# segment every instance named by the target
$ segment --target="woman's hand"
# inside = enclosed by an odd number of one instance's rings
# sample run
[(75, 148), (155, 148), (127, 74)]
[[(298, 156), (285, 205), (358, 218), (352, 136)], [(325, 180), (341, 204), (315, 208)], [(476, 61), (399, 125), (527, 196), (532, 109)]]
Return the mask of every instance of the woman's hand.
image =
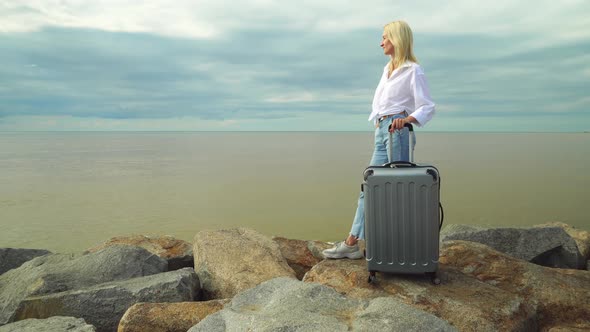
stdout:
[(403, 129), (404, 125), (408, 123), (415, 123), (416, 119), (411, 116), (409, 116), (405, 118), (395, 118), (389, 128), (389, 132), (393, 133), (395, 130), (399, 129)]
[(410, 122), (408, 118), (407, 117), (405, 118), (398, 118), (394, 119), (392, 123), (389, 128), (389, 132), (393, 133), (395, 131), (393, 130), (401, 129), (403, 128), (405, 124)]

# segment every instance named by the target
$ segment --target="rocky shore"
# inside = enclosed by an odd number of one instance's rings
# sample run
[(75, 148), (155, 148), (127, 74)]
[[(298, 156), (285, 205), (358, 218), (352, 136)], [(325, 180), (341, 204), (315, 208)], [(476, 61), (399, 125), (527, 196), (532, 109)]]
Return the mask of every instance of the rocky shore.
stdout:
[(365, 260), (325, 260), (320, 253), (329, 243), (266, 236), (249, 229), (204, 230), (196, 234), (192, 244), (169, 236), (155, 237), (138, 236), (113, 238), (80, 254), (51, 253), (45, 250), (0, 248), (0, 332), (17, 331), (154, 331), (491, 331), (590, 331), (590, 233), (558, 222), (526, 228), (488, 228), (448, 224), (441, 233), (439, 276), (443, 283), (434, 286), (426, 276), (377, 274), (376, 282), (369, 284)]

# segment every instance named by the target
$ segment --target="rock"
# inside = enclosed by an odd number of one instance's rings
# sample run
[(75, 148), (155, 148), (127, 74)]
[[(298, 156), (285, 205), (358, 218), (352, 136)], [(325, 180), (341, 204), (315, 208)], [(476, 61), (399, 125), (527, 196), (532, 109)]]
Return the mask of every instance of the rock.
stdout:
[(281, 277), (264, 282), (257, 286), (237, 295), (224, 309), (207, 317), (189, 330), (189, 332), (210, 331), (315, 331), (443, 331), (457, 331), (451, 325), (433, 315), (407, 305), (391, 297), (368, 300), (352, 299), (340, 294), (333, 289), (322, 285), (302, 282), (292, 278)]
[[(282, 237), (273, 237), (273, 239), (279, 246), (281, 254), (286, 260), (289, 265), (295, 272), (298, 279), (301, 280), (306, 273), (323, 258), (319, 249), (324, 246), (322, 244), (316, 241), (308, 241), (289, 239)], [(329, 247), (329, 244), (325, 244), (325, 247)]]
[(73, 290), (49, 295), (29, 297), (22, 301), (15, 315), (15, 321), (30, 318), (45, 318), (53, 316), (70, 316), (84, 318), (86, 322), (95, 326), (98, 331), (116, 331), (120, 319), (130, 306), (139, 302), (174, 302), (193, 301), (199, 288), (199, 280), (192, 268), (185, 268), (179, 270), (122, 281), (105, 283), (79, 290)]
[(544, 332), (585, 332), (590, 331), (590, 323), (571, 323), (567, 324), (563, 324), (545, 329), (541, 330)]
[(31, 249), (9, 248), (0, 248), (0, 275), (12, 269), (20, 267), (24, 263), (36, 257), (52, 253), (50, 251), (38, 249)]
[(11, 270), (0, 276), (0, 325), (13, 321), (14, 313), (21, 302), (28, 296), (41, 295), (79, 289), (110, 281), (121, 280), (164, 272), (167, 268), (167, 262), (142, 248), (123, 246), (113, 246), (97, 252), (85, 255), (50, 254), (36, 258), (25, 263), (19, 268)]
[(95, 252), (114, 245), (124, 245), (141, 247), (158, 256), (168, 261), (168, 270), (171, 271), (186, 267), (194, 267), (194, 262), (192, 252), (192, 247), (190, 243), (182, 240), (177, 239), (171, 236), (164, 236), (150, 237), (142, 235), (135, 235), (137, 236), (121, 237), (115, 237), (100, 245), (87, 250), (87, 252)]
[(566, 269), (553, 269), (527, 263), (493, 250), (487, 246), (475, 243), (462, 241), (451, 241), (444, 244), (440, 261), (451, 269), (477, 279), (500, 290), (514, 293), (526, 298), (529, 303), (536, 303), (540, 329), (550, 326), (574, 322), (586, 324), (590, 323), (590, 273), (585, 271)]
[(574, 227), (564, 223), (560, 222), (553, 222), (551, 223), (537, 225), (534, 227), (559, 227), (563, 229), (569, 235), (573, 238), (577, 245), (580, 253), (582, 257), (586, 260), (590, 260), (590, 232), (578, 229)]
[(194, 302), (162, 303), (138, 303), (129, 308), (122, 318), (119, 324), (118, 332), (143, 332), (147, 331), (154, 332), (185, 332), (209, 315), (222, 309), (230, 300), (210, 300), (212, 301)]
[(366, 299), (389, 296), (414, 307), (431, 313), (447, 321), (461, 331), (526, 331), (528, 326), (534, 330), (536, 318), (534, 304), (530, 304), (522, 297), (507, 291), (501, 290), (458, 272), (450, 270), (444, 265), (440, 266), (439, 274), (442, 280), (442, 285), (434, 286), (426, 275), (393, 275), (378, 273), (376, 284), (367, 283), (368, 273), (365, 260), (324, 260), (311, 269), (305, 276), (304, 281), (320, 283), (329, 286), (346, 295), (353, 298)]
[(560, 227), (503, 228), (487, 228), (475, 226), (459, 225), (448, 225), (441, 233), (441, 241), (458, 240), (472, 241), (484, 244), (508, 255), (540, 265), (552, 267), (578, 269), (583, 268), (584, 260), (581, 256), (575, 241)]
[(56, 316), (45, 319), (28, 319), (2, 326), (0, 326), (0, 332), (21, 332), (25, 331), (62, 332), (66, 331), (71, 332), (96, 332), (94, 326), (87, 324), (82, 318), (66, 317)]
[(457, 331), (457, 329), (445, 321), (433, 315), (426, 312), (405, 304), (398, 300), (391, 297), (380, 297), (370, 301), (367, 307), (363, 310), (357, 313), (352, 325), (352, 331)]
[(419, 275), (392, 275), (377, 273), (377, 284), (367, 284), (368, 273), (365, 260), (325, 260), (316, 265), (306, 274), (304, 281), (325, 284), (350, 297), (364, 299), (386, 296), (392, 296), (410, 305), (429, 312), (447, 321), (462, 331), (545, 331), (552, 327), (585, 326), (590, 324), (590, 274), (586, 271), (567, 269), (552, 269), (527, 262), (504, 254), (482, 244), (466, 241), (445, 241), (441, 249), (439, 271), (442, 281), (441, 285), (435, 286), (430, 283), (427, 277)]
[(289, 266), (281, 254), (278, 244), (267, 237), (255, 231), (243, 228), (208, 231), (201, 231), (195, 235), (193, 252), (195, 261), (195, 269), (202, 284), (204, 299), (218, 299), (231, 298), (236, 294), (244, 290), (255, 286), (264, 281), (277, 277), (286, 276), (295, 278), (295, 273)]

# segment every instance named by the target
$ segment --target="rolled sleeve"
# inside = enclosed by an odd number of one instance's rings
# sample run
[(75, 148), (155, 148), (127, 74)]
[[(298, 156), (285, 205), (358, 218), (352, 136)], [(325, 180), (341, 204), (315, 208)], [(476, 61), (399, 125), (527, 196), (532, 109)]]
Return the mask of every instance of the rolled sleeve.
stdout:
[(422, 71), (415, 71), (411, 83), (414, 100), (415, 103), (414, 112), (409, 115), (413, 116), (418, 122), (417, 124), (420, 128), (431, 120), (435, 113), (435, 105), (431, 98), (429, 89), (427, 81), (425, 76)]

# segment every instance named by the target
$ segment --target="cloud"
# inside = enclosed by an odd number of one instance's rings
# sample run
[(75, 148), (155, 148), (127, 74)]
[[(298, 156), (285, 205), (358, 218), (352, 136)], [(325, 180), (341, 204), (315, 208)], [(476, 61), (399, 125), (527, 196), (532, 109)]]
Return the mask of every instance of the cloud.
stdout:
[(540, 0), (519, 1), (505, 0), (488, 1), (452, 0), (444, 2), (425, 0), (397, 4), (386, 0), (376, 0), (371, 2), (324, 0), (305, 0), (294, 2), (259, 0), (176, 0), (148, 0), (140, 2), (129, 0), (103, 0), (85, 1), (63, 0), (4, 0), (0, 8), (0, 32), (35, 31), (47, 26), (74, 28), (86, 28), (122, 32), (143, 32), (168, 36), (198, 38), (214, 38), (246, 28), (309, 31), (325, 33), (374, 28), (395, 19), (404, 19), (411, 22), (416, 32), (425, 33), (450, 34), (466, 33), (504, 36), (518, 34), (537, 34), (532, 43), (554, 42), (565, 38), (569, 41), (587, 39), (590, 33), (586, 28), (590, 22), (587, 14), (590, 4), (583, 0), (566, 0), (562, 1)]
[(307, 92), (303, 92), (303, 93), (295, 95), (294, 94), (288, 95), (281, 95), (272, 97), (265, 99), (266, 102), (273, 103), (284, 103), (307, 102), (311, 102), (317, 100), (317, 96), (316, 98), (312, 93)]
[[(5, 125), (1, 128), (24, 126), (23, 117), (35, 118), (39, 127), (74, 118), (92, 129), (91, 120), (104, 119), (99, 127), (133, 128), (133, 120), (140, 128), (156, 126), (186, 128), (181, 121), (191, 122), (190, 128), (237, 128), (261, 128), (265, 120), (271, 126), (296, 123), (306, 129), (315, 126), (314, 119), (346, 119), (349, 130), (370, 130), (372, 126), (366, 122), (376, 84), (386, 60), (379, 47), (382, 25), (396, 18), (406, 19), (414, 28), (416, 53), (425, 70), (441, 119), (469, 118), (480, 119), (542, 113), (549, 116), (564, 112), (578, 117), (580, 123), (588, 122), (585, 86), (590, 74), (590, 34), (587, 1), (479, 2), (453, 0), (446, 2), (418, 1), (408, 4), (393, 4), (389, 1), (374, 2), (308, 1), (289, 3), (274, 1), (132, 1), (5, 0), (0, 5), (0, 100), (0, 119)], [(67, 120), (69, 129), (77, 122)]]
[[(338, 95), (348, 104), (355, 98), (342, 91), (355, 86), (358, 101), (367, 103), (368, 96), (359, 95), (358, 91), (363, 90), (370, 94), (370, 89), (352, 80), (350, 71), (327, 70), (334, 65), (328, 57), (323, 56), (324, 48), (314, 52), (319, 42), (293, 33), (270, 33), (262, 31), (247, 31), (239, 33), (236, 41), (191, 40), (156, 36), (144, 34), (118, 33), (90, 30), (77, 30), (52, 28), (36, 32), (18, 33), (5, 38), (0, 46), (8, 61), (0, 65), (0, 83), (4, 105), (0, 107), (0, 116), (53, 114), (118, 118), (185, 116), (197, 116), (208, 119), (267, 116), (268, 111), (275, 111), (279, 101), (305, 101), (332, 102), (318, 111), (327, 113), (340, 106)], [(296, 112), (313, 106), (297, 105), (290, 107), (279, 107), (283, 113)], [(339, 63), (344, 68), (356, 68), (359, 61), (353, 57)], [(288, 50), (281, 45), (285, 36), (297, 45), (298, 50)], [(374, 81), (374, 75), (368, 72), (363, 75), (366, 80)], [(250, 41), (256, 41), (259, 47), (249, 47)], [(325, 42), (327, 48), (335, 42)]]

